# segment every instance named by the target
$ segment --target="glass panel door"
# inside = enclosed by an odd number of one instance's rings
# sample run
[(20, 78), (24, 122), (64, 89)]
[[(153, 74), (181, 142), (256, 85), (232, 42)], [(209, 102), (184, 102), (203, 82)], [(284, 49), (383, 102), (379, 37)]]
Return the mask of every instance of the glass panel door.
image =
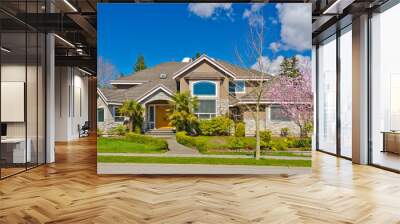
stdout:
[(340, 109), (341, 133), (340, 131), (341, 146), (340, 148), (342, 156), (350, 158), (352, 157), (352, 36), (351, 25), (345, 29), (341, 31), (340, 44)]
[(336, 154), (336, 88), (336, 37), (335, 35), (325, 41), (319, 46), (318, 51), (318, 114), (318, 149), (331, 153)]
[(375, 14), (371, 20), (372, 37), (371, 60), (372, 69), (371, 78), (371, 110), (370, 114), (371, 126), (372, 150), (371, 155), (373, 164), (396, 170), (400, 170), (400, 102), (399, 98), (400, 94), (400, 72), (399, 59), (398, 55), (400, 51), (400, 34), (397, 29), (400, 18), (400, 4), (398, 4), (380, 14)]
[(1, 91), (1, 107), (0, 105), (1, 115), (2, 133), (0, 151), (1, 149), (1, 178), (26, 170), (26, 162), (31, 162), (31, 158), (32, 152), (26, 142), (27, 137), (26, 115), (26, 84), (27, 68), (26, 63), (27, 59), (26, 36), (26, 32), (1, 32), (1, 46), (3, 50), (1, 50), (1, 83), (0, 87)]

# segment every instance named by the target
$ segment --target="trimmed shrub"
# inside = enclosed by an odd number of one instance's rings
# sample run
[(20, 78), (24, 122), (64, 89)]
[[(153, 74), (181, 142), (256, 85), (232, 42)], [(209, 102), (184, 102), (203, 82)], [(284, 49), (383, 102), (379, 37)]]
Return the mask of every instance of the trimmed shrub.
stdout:
[(216, 136), (229, 135), (231, 129), (233, 124), (233, 121), (227, 117), (223, 116), (218, 116), (208, 120), (201, 120), (199, 126), (200, 132), (202, 135), (209, 136)]
[(275, 139), (272, 141), (268, 143), (268, 148), (275, 151), (284, 151), (288, 149), (288, 144), (286, 139), (284, 138), (278, 138), (280, 139)]
[(311, 138), (296, 138), (292, 140), (291, 140), (290, 144), (289, 144), (291, 148), (311, 148)]
[(313, 126), (312, 122), (307, 122), (304, 126), (301, 131), (301, 137), (308, 137), (308, 134), (312, 132), (313, 130)]
[(138, 134), (131, 132), (130, 132), (126, 134), (125, 138), (129, 141), (135, 142), (138, 143), (152, 145), (162, 149), (167, 149), (168, 147), (166, 140), (143, 135)]
[(140, 126), (136, 126), (134, 132), (137, 134), (141, 134), (141, 127)]
[(186, 132), (182, 131), (183, 132), (179, 132), (176, 134), (176, 138), (177, 142), (181, 144), (189, 147), (196, 148), (201, 152), (207, 150), (207, 145), (205, 141), (201, 139), (197, 139), (197, 138), (192, 136), (188, 136)]
[(97, 130), (97, 136), (100, 137), (104, 135), (104, 130), (99, 128)]
[(245, 124), (243, 122), (239, 122), (235, 124), (235, 137), (245, 137)]
[(196, 147), (196, 139), (190, 136), (189, 137), (185, 131), (181, 131), (181, 132), (176, 133), (176, 138), (177, 142), (183, 145), (191, 147)]
[(290, 132), (289, 134), (289, 128), (285, 127), (286, 128), (281, 128), (281, 132), (280, 135), (281, 137), (285, 137), (289, 136)]
[(124, 136), (125, 135), (127, 131), (127, 127), (125, 125), (119, 124), (121, 125), (118, 125), (111, 130), (112, 134), (120, 136)]
[(237, 150), (244, 149), (246, 145), (246, 143), (241, 139), (243, 138), (236, 137), (232, 139), (228, 144), (228, 148), (233, 150)]
[(272, 136), (272, 132), (269, 130), (264, 130), (266, 131), (261, 131), (259, 132), (260, 136), (260, 140), (265, 142), (267, 144), (271, 142)]

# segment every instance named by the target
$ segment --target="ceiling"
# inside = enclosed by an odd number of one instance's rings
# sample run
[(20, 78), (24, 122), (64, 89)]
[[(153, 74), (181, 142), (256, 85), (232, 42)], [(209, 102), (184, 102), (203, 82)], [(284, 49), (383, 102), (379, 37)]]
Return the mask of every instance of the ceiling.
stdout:
[[(95, 74), (96, 72), (97, 38), (97, 18), (96, 3), (119, 3), (152, 2), (172, 2), (169, 0), (159, 0), (155, 1), (143, 0), (33, 0), (1, 0), (0, 5), (0, 19), (2, 31), (5, 32), (15, 33), (27, 28), (42, 32), (53, 32), (57, 34), (55, 42), (56, 46), (56, 65), (72, 65), (81, 67)], [(305, 2), (312, 3), (313, 15), (313, 42), (316, 43), (321, 38), (336, 30), (332, 28), (339, 20), (346, 21), (346, 19), (351, 22), (351, 17), (382, 4), (385, 0), (306, 0), (302, 1), (298, 0), (273, 0), (269, 3), (276, 3), (283, 2), (296, 3)], [(205, 0), (198, 0), (197, 2), (208, 2)], [(251, 1), (254, 2), (266, 2), (264, 1)], [(249, 2), (240, 0), (237, 2)], [(172, 0), (176, 2), (181, 2), (178, 0)]]

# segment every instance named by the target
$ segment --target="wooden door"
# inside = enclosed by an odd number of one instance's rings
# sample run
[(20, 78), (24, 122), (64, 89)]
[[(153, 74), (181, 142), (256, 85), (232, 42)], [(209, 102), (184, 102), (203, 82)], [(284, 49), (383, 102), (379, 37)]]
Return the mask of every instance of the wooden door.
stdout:
[(155, 124), (157, 129), (162, 128), (170, 128), (169, 123), (167, 112), (167, 109), (171, 107), (168, 105), (157, 105), (155, 106), (156, 112), (156, 124)]

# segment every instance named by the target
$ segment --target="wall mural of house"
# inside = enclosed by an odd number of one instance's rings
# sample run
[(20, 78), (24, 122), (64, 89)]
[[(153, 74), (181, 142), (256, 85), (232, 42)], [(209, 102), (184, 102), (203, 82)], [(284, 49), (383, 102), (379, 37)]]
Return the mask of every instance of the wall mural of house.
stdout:
[[(272, 76), (262, 74), (258, 71), (245, 69), (227, 62), (214, 59), (205, 54), (193, 61), (187, 59), (180, 62), (168, 62), (159, 64), (154, 67), (146, 69), (110, 82), (112, 88), (99, 88), (97, 107), (98, 127), (104, 131), (123, 123), (125, 118), (118, 113), (118, 109), (125, 100), (135, 100), (144, 106), (145, 112), (143, 131), (148, 131), (158, 129), (169, 129), (169, 125), (167, 109), (174, 93), (188, 91), (199, 99), (199, 107), (195, 114), (201, 119), (208, 119), (220, 115), (228, 115), (235, 120), (242, 120), (246, 126), (246, 135), (255, 135), (255, 123), (251, 112), (244, 105), (252, 105), (256, 101), (251, 93), (252, 89), (251, 80), (257, 81), (257, 74), (261, 75), (264, 79)], [(282, 127), (290, 128), (292, 134), (300, 133), (298, 126), (286, 117), (279, 106), (281, 101), (265, 97), (262, 100), (261, 125), (261, 130), (268, 129), (278, 136)], [(250, 72), (256, 74), (249, 76)]]

